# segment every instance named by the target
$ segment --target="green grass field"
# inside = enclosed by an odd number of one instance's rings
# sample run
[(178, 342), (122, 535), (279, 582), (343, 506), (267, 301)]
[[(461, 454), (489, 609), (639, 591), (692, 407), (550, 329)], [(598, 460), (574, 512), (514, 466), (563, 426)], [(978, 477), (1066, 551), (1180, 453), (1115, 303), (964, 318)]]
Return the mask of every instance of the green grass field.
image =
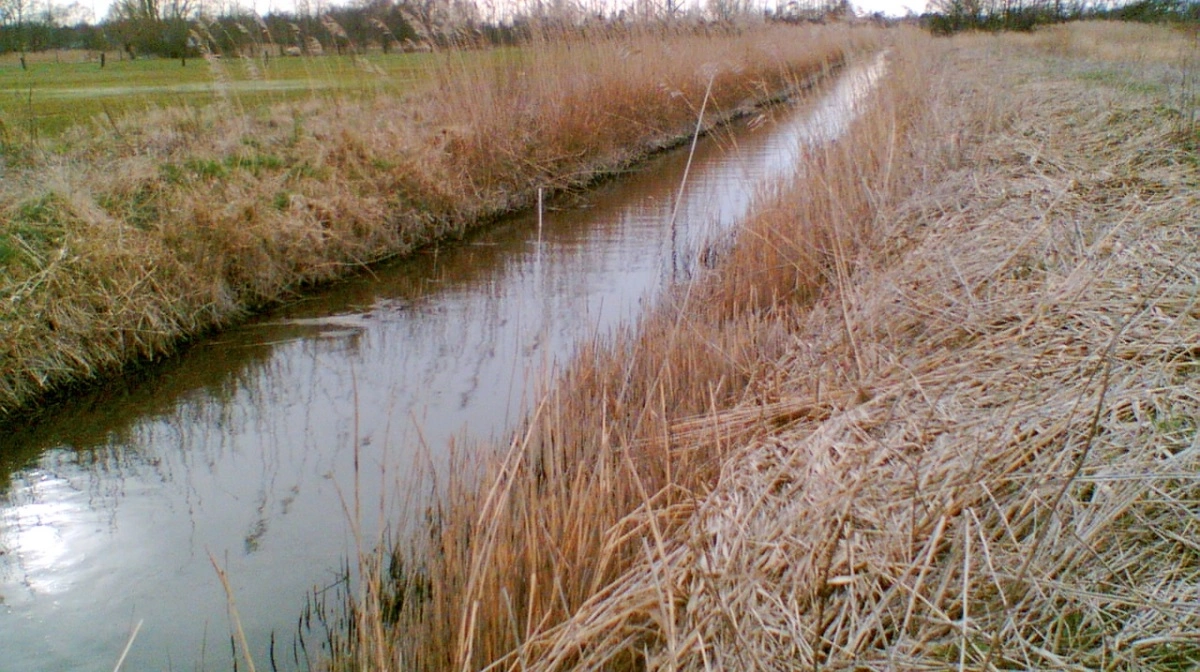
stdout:
[(53, 137), (73, 125), (149, 109), (184, 105), (204, 106), (226, 98), (247, 109), (334, 92), (350, 96), (408, 92), (425, 78), (426, 66), (433, 57), (428, 54), (253, 58), (189, 59), (185, 67), (180, 61), (154, 58), (122, 59), (110, 52), (102, 69), (96, 52), (62, 52), (28, 55), (26, 71), (21, 68), (17, 54), (0, 55), (0, 139), (7, 135), (10, 140)]

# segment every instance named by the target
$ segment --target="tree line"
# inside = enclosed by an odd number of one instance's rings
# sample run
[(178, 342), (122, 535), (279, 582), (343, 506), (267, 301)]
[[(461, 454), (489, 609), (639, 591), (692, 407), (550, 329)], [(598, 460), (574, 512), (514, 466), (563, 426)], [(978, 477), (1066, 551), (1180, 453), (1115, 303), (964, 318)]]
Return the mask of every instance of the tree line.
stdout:
[(474, 4), (460, 0), (367, 0), (351, 6), (313, 6), (306, 0), (300, 1), (296, 12), (275, 12), (262, 16), (236, 7), (212, 18), (198, 0), (118, 0), (102, 21), (73, 20), (77, 13), (47, 5), (37, 8), (31, 0), (0, 0), (0, 53), (71, 49), (120, 52), (131, 58), (150, 56), (175, 58), (198, 56), (207, 53), (253, 55), (306, 55), (367, 49), (396, 50), (426, 50), (449, 44), (468, 36), (477, 41), (504, 43), (519, 41), (522, 30), (520, 21), (505, 24), (483, 22)]
[(748, 16), (784, 21), (817, 20), (851, 14), (850, 0), (790, 0), (768, 10), (761, 0), (705, 0), (702, 8), (685, 9), (681, 0), (627, 0), (624, 6), (594, 4), (590, 10), (579, 0), (523, 0), (518, 12), (501, 20), (487, 13), (476, 0), (361, 0), (349, 5), (326, 5), (323, 0), (297, 0), (295, 12), (274, 12), (264, 16), (235, 8), (213, 13), (204, 3), (213, 0), (117, 0), (103, 20), (95, 23), (77, 19), (80, 6), (33, 5), (39, 0), (0, 0), (0, 53), (69, 49), (116, 52), (131, 58), (150, 56), (188, 59), (208, 53), (231, 55), (310, 55), (371, 50), (430, 50), (454, 44), (511, 44), (527, 40), (536, 30), (585, 28), (590, 25), (634, 22), (648, 19), (729, 22)]
[[(575, 27), (590, 21), (619, 21), (636, 18), (670, 19), (688, 14), (680, 0), (630, 0), (629, 6), (604, 13), (587, 10), (571, 0), (529, 0), (516, 17), (500, 22), (495, 16), (485, 17), (475, 0), (364, 0), (348, 5), (323, 5), (324, 0), (297, 0), (295, 12), (274, 12), (264, 16), (235, 8), (220, 12), (214, 19), (204, 3), (212, 0), (117, 0), (102, 21), (89, 20), (80, 4), (62, 5), (43, 0), (0, 0), (0, 53), (71, 49), (115, 51), (131, 58), (153, 56), (185, 59), (209, 53), (252, 55), (304, 55), (361, 50), (427, 50), (461, 42), (500, 44), (516, 43), (530, 37), (531, 26), (557, 22)], [(1114, 4), (1099, 0), (931, 0), (921, 22), (934, 33), (945, 34), (966, 30), (1030, 30), (1039, 25), (1086, 18), (1156, 21), (1200, 22), (1200, 0), (1135, 0)], [(703, 16), (710, 20), (728, 21), (740, 15), (761, 15), (774, 20), (812, 20), (849, 14), (849, 0), (792, 0), (768, 10), (757, 0), (705, 0)]]
[(1114, 3), (1085, 0), (931, 0), (929, 10), (922, 18), (924, 24), (935, 34), (949, 34), (966, 30), (1006, 30), (1029, 31), (1041, 25), (1086, 19), (1119, 20), (1146, 22), (1200, 23), (1200, 0), (1136, 0)]

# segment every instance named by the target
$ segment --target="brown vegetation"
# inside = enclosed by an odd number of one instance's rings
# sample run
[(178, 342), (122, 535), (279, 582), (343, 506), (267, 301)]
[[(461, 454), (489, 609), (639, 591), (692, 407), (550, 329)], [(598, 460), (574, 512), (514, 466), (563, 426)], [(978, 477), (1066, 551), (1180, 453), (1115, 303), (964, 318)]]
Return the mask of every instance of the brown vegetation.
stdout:
[[(646, 321), (586, 351), (536, 410), (525, 433), (481, 465), (485, 484), (464, 477), (447, 484), (429, 535), (403, 541), (391, 557), (363, 559), (379, 573), (355, 605), (356, 625), (341, 662), (356, 669), (991, 669), (1183, 669), (1200, 663), (1200, 545), (1196, 544), (1200, 351), (1195, 242), (1200, 236), (1200, 174), (1193, 137), (1167, 103), (1170, 93), (1138, 90), (1095, 77), (1097, 64), (1029, 50), (1028, 38), (963, 37), (937, 43), (905, 32), (891, 49), (889, 76), (847, 138), (809, 153), (797, 182), (766, 201), (719, 270), (680, 291)], [(1122, 77), (1149, 77), (1144, 69), (1125, 58)]]
[[(482, 58), (449, 51), (433, 58), (432, 85), (408, 97), (330, 98), (247, 113), (233, 94), (213, 109), (176, 108), (121, 119), (107, 117), (50, 145), (10, 147), (0, 189), (0, 419), (24, 407), (49, 392), (170, 351), (183, 339), (212, 329), (308, 284), (330, 280), (372, 262), (454, 234), (500, 213), (526, 205), (540, 187), (558, 189), (589, 182), (687, 134), (711, 80), (710, 123), (802, 84), (875, 38), (863, 31), (763, 26), (752, 30), (621, 30), (562, 41), (552, 40)], [(222, 91), (221, 64), (213, 61), (214, 85)]]

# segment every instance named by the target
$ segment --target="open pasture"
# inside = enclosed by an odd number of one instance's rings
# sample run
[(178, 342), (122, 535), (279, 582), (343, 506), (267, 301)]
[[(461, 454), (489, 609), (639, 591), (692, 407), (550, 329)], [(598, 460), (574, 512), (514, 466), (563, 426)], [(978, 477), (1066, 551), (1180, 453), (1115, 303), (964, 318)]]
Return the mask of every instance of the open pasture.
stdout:
[[(189, 106), (203, 107), (225, 99), (246, 110), (268, 107), (273, 104), (329, 95), (362, 97), (380, 94), (404, 94), (424, 81), (431, 54), (379, 54), (338, 56), (195, 58), (185, 60), (150, 58), (128, 59), (110, 51), (101, 68), (99, 52), (68, 51), (26, 55), (26, 69), (22, 69), (18, 54), (0, 55), (0, 136), (11, 142), (32, 137), (54, 137), (73, 124), (97, 122), (109, 124), (108, 118), (160, 108)], [(496, 58), (494, 51), (475, 57)]]

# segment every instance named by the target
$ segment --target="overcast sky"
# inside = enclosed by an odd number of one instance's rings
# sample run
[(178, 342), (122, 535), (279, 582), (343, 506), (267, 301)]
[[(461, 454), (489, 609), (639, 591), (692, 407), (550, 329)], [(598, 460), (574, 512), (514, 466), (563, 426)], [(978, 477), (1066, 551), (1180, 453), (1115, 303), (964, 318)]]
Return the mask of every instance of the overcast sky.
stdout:
[(852, 5), (868, 13), (881, 12), (893, 16), (902, 16), (908, 13), (921, 14), (926, 10), (926, 0), (852, 0)]

